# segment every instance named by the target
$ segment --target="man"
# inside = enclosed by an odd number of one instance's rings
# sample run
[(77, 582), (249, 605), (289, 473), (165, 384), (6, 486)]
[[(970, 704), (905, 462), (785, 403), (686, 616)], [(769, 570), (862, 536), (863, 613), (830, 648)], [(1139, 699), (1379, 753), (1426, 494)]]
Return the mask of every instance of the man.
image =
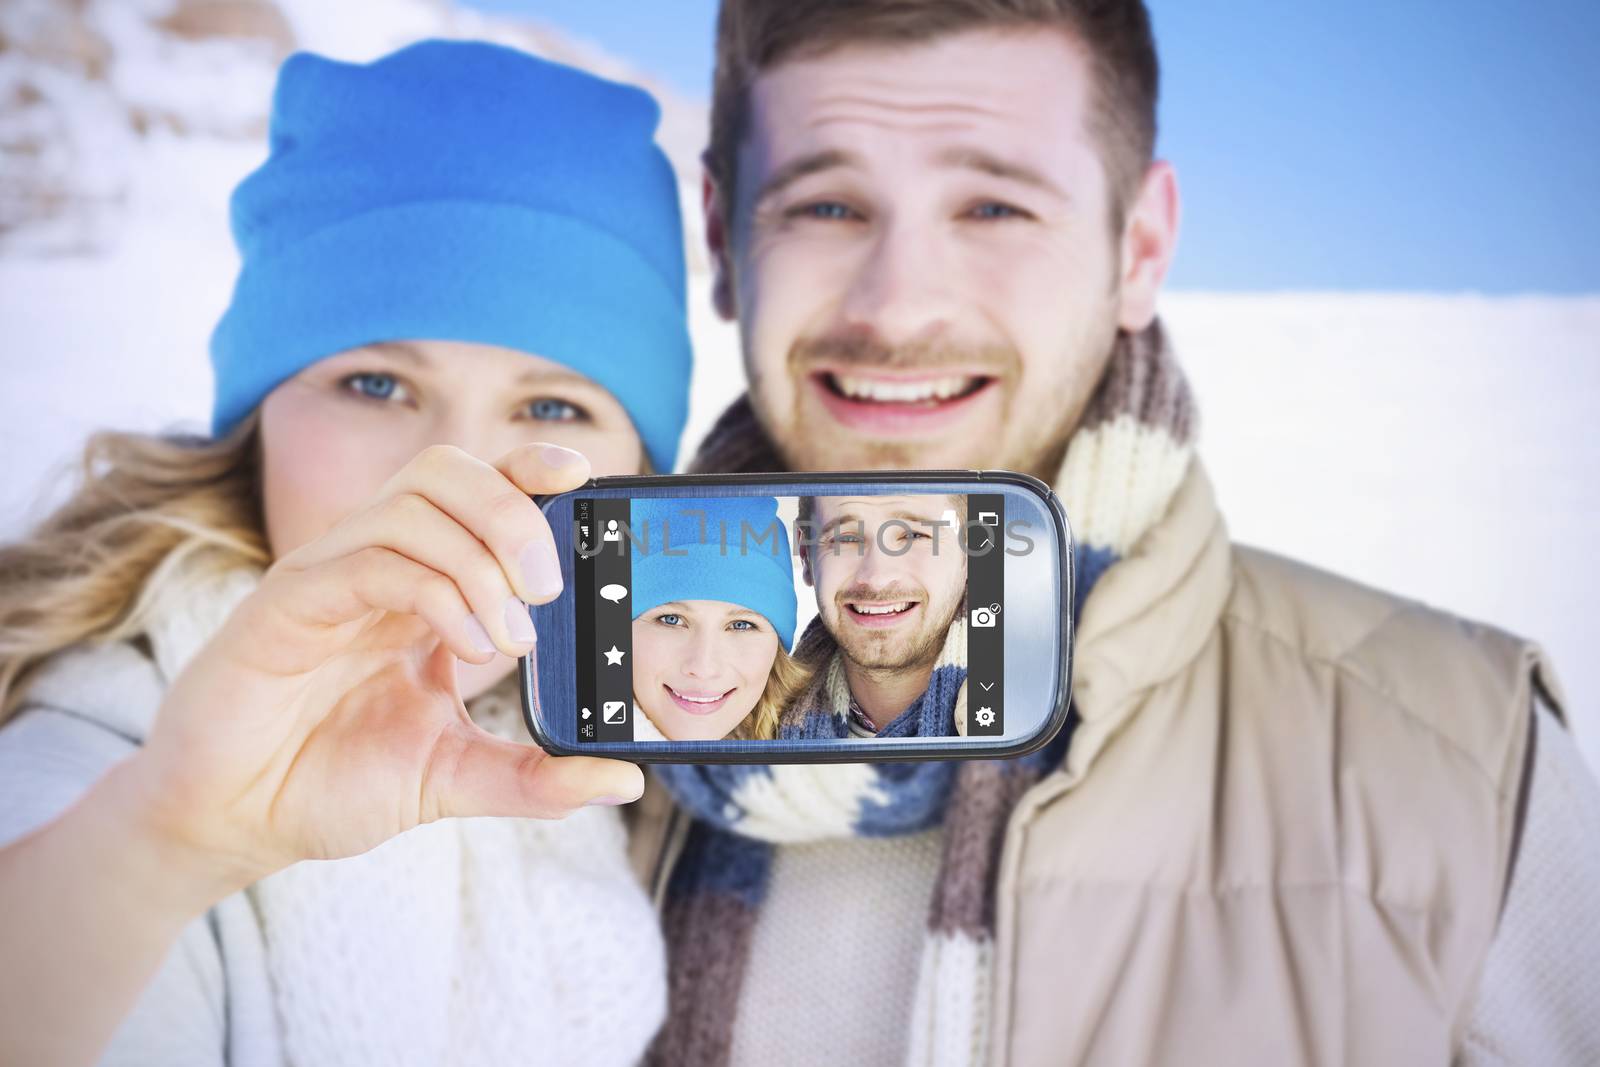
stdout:
[(1074, 730), (1038, 758), (946, 764), (716, 769), (665, 776), (674, 815), (642, 809), (635, 847), (662, 892), (672, 971), (669, 1022), (653, 1048), (657, 1062), (944, 1062), (1144, 1064), (1600, 1063), (1595, 997), (1600, 937), (1589, 901), (1600, 886), (1600, 797), (1563, 727), (1555, 679), (1535, 645), (1230, 542), (1194, 448), (1195, 404), (1156, 319), (1156, 299), (1176, 244), (1180, 209), (1173, 168), (1153, 158), (1158, 61), (1140, 0), (725, 0), (720, 17), (705, 201), (718, 311), (739, 321), (750, 388), (702, 446), (697, 469), (1003, 466), (1032, 472), (1054, 484), (1081, 540)]
[(848, 694), (849, 727), (853, 737), (912, 735), (910, 719), (926, 711), (937, 711), (937, 726), (915, 729), (914, 736), (951, 736), (964, 717), (964, 685), (937, 709), (912, 708), (929, 688), (935, 666), (950, 640), (957, 643), (956, 655), (964, 654), (966, 625), (952, 627), (965, 604), (967, 569), (959, 534), (965, 515), (965, 499), (959, 496), (910, 495), (857, 497), (802, 497), (799, 504), (798, 528), (815, 532), (802, 543), (802, 576), (815, 590), (820, 623), (837, 647)]

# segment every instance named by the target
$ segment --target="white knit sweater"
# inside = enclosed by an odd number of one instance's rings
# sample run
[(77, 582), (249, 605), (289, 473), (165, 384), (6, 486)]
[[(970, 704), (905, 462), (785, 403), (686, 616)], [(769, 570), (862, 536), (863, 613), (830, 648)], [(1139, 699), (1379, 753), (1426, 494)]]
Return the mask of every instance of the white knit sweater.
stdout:
[[(625, 831), (616, 809), (596, 806), (563, 820), (457, 819), (422, 826), (350, 860), (299, 863), (222, 902), (188, 927), (107, 1052), (106, 1063), (177, 1065), (329, 1064), (636, 1063), (665, 1014), (665, 964), (656, 916), (626, 861)], [(235, 571), (218, 583), (176, 577), (164, 587), (149, 638), (154, 661), (130, 644), (74, 648), (56, 657), (30, 687), (23, 712), (0, 730), (0, 842), (12, 840), (53, 817), (144, 737), (167, 683), (256, 582), (256, 572)], [(513, 677), (469, 704), (474, 720), (500, 735), (524, 740)]]

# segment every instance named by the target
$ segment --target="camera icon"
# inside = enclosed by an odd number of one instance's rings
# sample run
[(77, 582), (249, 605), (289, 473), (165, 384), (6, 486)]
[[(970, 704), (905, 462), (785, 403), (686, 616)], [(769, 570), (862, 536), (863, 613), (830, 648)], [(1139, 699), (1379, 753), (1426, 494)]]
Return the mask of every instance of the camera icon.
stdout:
[(998, 615), (1002, 607), (997, 603), (984, 607), (971, 608), (970, 617), (970, 625), (975, 628), (992, 628), (996, 626)]

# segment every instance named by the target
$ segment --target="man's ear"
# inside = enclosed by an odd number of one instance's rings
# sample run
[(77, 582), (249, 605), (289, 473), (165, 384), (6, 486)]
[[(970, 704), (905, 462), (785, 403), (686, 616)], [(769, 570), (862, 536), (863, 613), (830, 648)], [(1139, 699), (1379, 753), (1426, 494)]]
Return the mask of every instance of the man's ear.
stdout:
[(736, 310), (733, 298), (731, 265), (727, 237), (727, 228), (721, 207), (722, 199), (719, 188), (709, 169), (703, 166), (702, 203), (706, 244), (713, 276), (712, 299), (714, 310), (725, 321), (735, 321)]
[(1181, 214), (1180, 199), (1175, 171), (1167, 161), (1155, 161), (1148, 169), (1128, 212), (1121, 240), (1119, 326), (1133, 334), (1147, 328), (1155, 316), (1158, 295), (1175, 254)]
[(809, 548), (803, 548), (800, 554), (801, 560), (802, 579), (807, 586), (814, 587), (815, 583), (812, 568)]

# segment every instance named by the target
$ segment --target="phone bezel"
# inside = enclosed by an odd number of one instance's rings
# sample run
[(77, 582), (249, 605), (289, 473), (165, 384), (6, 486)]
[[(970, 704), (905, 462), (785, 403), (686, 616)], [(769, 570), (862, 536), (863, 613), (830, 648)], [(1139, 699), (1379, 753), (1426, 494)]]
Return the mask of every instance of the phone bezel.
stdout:
[[(573, 500), (597, 490), (671, 489), (689, 486), (773, 486), (777, 491), (789, 486), (867, 483), (885, 485), (938, 483), (980, 486), (1007, 485), (1022, 489), (1037, 497), (1055, 525), (1057, 573), (1063, 577), (1059, 624), (1064, 640), (1056, 657), (1053, 704), (1032, 733), (987, 744), (973, 737), (908, 739), (878, 746), (862, 740), (790, 742), (721, 740), (714, 747), (661, 749), (638, 742), (568, 742), (544, 729), (538, 710), (540, 692), (576, 690), (575, 645), (575, 600), (566, 590), (552, 602), (531, 609), (540, 638), (535, 657), (521, 656), (518, 669), (524, 722), (534, 741), (551, 754), (616, 758), (638, 763), (770, 764), (895, 762), (908, 760), (1016, 758), (1047, 745), (1066, 724), (1070, 707), (1075, 638), (1073, 612), (1076, 590), (1075, 556), (1072, 529), (1060, 501), (1046, 483), (1029, 475), (1005, 470), (953, 470), (899, 471), (870, 470), (830, 472), (723, 473), (595, 477), (577, 489), (542, 500), (541, 505), (549, 518), (568, 591), (574, 580), (570, 519)], [(550, 515), (565, 506), (564, 516)]]

